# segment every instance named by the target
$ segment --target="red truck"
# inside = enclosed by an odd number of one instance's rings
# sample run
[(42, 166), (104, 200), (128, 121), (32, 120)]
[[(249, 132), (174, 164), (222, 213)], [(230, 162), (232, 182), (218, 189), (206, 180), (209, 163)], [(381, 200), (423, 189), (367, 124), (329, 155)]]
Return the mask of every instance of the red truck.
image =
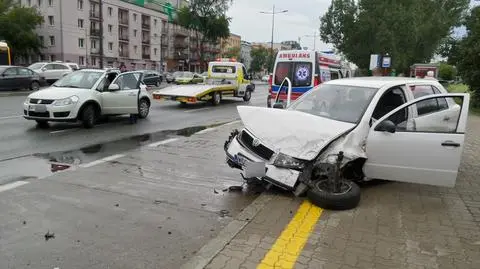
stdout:
[(434, 77), (438, 79), (439, 65), (440, 64), (428, 64), (416, 63), (418, 64), (413, 64), (410, 68), (410, 77), (415, 77), (424, 78), (427, 74), (428, 71), (433, 71), (434, 73)]

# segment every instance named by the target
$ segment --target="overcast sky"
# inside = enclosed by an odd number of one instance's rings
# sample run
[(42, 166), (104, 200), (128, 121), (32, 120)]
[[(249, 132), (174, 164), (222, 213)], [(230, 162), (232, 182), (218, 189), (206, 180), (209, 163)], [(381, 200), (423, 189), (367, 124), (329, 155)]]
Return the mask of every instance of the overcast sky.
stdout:
[[(317, 34), (316, 43), (317, 50), (324, 50), (331, 49), (331, 46), (320, 41), (318, 35), (319, 23), (320, 25), (319, 16), (323, 15), (329, 7), (331, 0), (234, 0), (228, 12), (228, 16), (232, 18), (230, 29), (232, 33), (240, 35), (243, 40), (253, 42), (270, 42), (271, 38), (272, 20), (272, 15), (261, 14), (260, 11), (271, 12), (274, 3), (276, 11), (287, 10), (289, 12), (275, 15), (275, 21), (274, 42), (279, 42), (289, 40), (298, 40), (300, 36), (302, 47), (308, 47), (313, 50), (314, 44), (313, 40), (314, 30)], [(465, 29), (456, 29), (456, 35), (461, 35), (465, 33)], [(471, 6), (478, 5), (479, 1), (471, 0)]]

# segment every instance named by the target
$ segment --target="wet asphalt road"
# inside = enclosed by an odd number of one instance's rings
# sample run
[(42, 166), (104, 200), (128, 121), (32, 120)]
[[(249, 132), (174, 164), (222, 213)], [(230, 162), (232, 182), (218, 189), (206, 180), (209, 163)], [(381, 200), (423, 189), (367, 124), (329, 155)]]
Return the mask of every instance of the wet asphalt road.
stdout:
[[(239, 173), (229, 168), (224, 161), (223, 143), (230, 130), (216, 131), (210, 133), (190, 135), (209, 126), (238, 119), (236, 106), (246, 104), (238, 99), (226, 99), (219, 107), (211, 107), (207, 103), (183, 108), (176, 103), (153, 103), (148, 119), (131, 126), (124, 117), (114, 118), (88, 131), (72, 124), (54, 124), (48, 130), (37, 129), (34, 122), (24, 120), (17, 114), (25, 97), (1, 97), (0, 102), (0, 208), (0, 268), (177, 268), (220, 231), (226, 224), (258, 195), (258, 190), (245, 190), (239, 193), (221, 191), (231, 186), (242, 184)], [(249, 105), (264, 106), (268, 88), (257, 85)], [(166, 145), (150, 147), (151, 143), (173, 138), (178, 139)], [(2, 186), (14, 183), (26, 184), (13, 189), (2, 190)], [(95, 161), (108, 156), (118, 156), (114, 161), (95, 163)], [(70, 168), (66, 173), (57, 173), (52, 171)]]

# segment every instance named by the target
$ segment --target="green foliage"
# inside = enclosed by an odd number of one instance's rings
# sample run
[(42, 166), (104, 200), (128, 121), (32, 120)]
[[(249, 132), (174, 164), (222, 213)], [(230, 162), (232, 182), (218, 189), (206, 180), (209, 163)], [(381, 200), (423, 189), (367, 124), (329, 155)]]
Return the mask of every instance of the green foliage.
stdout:
[(0, 39), (4, 39), (8, 43), (12, 50), (14, 57), (19, 56), (25, 56), (31, 53), (39, 53), (42, 46), (38, 37), (35, 31), (36, 26), (43, 23), (43, 17), (33, 8), (22, 7), (14, 0), (0, 0)]
[(480, 7), (476, 7), (471, 10), (471, 12), (465, 20), (465, 25), (468, 35), (463, 39), (459, 41), (458, 56), (458, 62), (457, 67), (460, 74), (465, 82), (473, 93), (474, 94), (473, 103), (475, 107), (480, 107), (480, 70), (479, 66), (480, 60)]
[(251, 53), (250, 54), (252, 58), (251, 62), (251, 66), (250, 68), (252, 72), (256, 73), (261, 71), (266, 68), (269, 60), (269, 55), (270, 55), (267, 49), (263, 47), (255, 47), (251, 49)]
[(327, 12), (321, 17), (320, 36), (324, 42), (331, 43), (350, 60), (362, 68), (368, 68), (370, 58), (370, 54), (389, 54), (392, 58), (392, 67), (400, 73), (408, 73), (411, 64), (429, 61), (439, 46), (450, 33), (453, 26), (458, 25), (463, 14), (468, 8), (469, 0), (404, 0), (400, 1), (390, 0), (333, 0)]
[(227, 50), (227, 52), (223, 56), (227, 58), (234, 58), (239, 59), (240, 57), (240, 47), (232, 47)]
[(456, 75), (456, 71), (455, 67), (446, 63), (441, 63), (439, 67), (439, 77), (444, 80), (452, 80), (454, 79)]
[(200, 55), (200, 59), (203, 63), (204, 56), (203, 47), (206, 42), (211, 42), (216, 43), (222, 38), (226, 38), (230, 35), (229, 28), (230, 19), (225, 14), (232, 0), (196, 0), (190, 2), (189, 6), (186, 6), (179, 9), (177, 13), (176, 23), (188, 29), (193, 30), (197, 33), (197, 47)]

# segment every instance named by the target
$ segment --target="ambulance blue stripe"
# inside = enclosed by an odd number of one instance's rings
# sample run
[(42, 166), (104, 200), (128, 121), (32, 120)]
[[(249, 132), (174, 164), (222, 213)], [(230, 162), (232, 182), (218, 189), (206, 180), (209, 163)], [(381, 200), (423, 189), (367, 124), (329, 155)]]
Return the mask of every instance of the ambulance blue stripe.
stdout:
[[(314, 87), (310, 86), (306, 86), (308, 87), (292, 87), (292, 92), (300, 93), (304, 93), (312, 89)], [(278, 86), (272, 85), (272, 90), (273, 92), (277, 92), (279, 90), (280, 86)]]

